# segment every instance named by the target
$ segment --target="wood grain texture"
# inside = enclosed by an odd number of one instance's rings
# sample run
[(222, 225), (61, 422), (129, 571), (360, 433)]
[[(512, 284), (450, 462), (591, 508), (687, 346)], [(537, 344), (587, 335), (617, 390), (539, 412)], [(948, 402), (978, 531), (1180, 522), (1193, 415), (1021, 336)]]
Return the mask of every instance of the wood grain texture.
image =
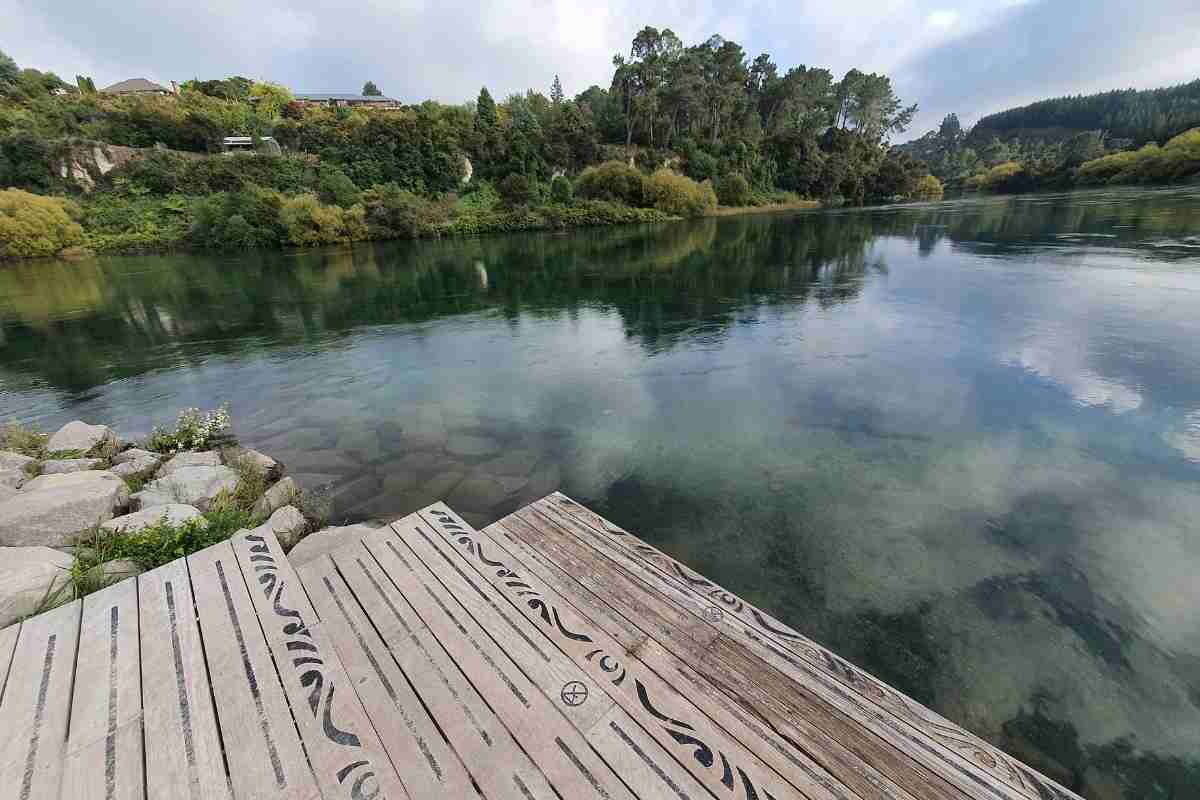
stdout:
[(306, 799), (321, 797), (310, 769), (279, 678), (231, 544), (224, 542), (189, 556), (187, 561), (224, 750), (235, 797)]
[(15, 800), (58, 800), (62, 781), (82, 603), (74, 602), (24, 621), (21, 626), (0, 709), (0, 790)]
[(141, 800), (145, 795), (137, 580), (127, 579), (84, 598), (75, 671), (81, 679), (75, 681), (63, 782), (62, 797), (82, 800)]
[(242, 533), (230, 540), (269, 647), (320, 791), (326, 800), (357, 800), (370, 797), (380, 800), (409, 800), (409, 796), (367, 715), (340, 658), (313, 609), (299, 579), (273, 534)]
[(187, 564), (180, 559), (138, 576), (139, 616), (144, 729), (147, 795), (151, 798), (177, 798), (181, 800), (228, 800), (231, 795), (219, 735)]

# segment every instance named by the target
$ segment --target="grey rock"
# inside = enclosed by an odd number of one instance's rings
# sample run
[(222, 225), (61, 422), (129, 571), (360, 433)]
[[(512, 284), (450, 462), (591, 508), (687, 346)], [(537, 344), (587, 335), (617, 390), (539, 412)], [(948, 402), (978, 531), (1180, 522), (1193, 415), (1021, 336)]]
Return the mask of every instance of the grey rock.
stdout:
[(78, 458), (74, 459), (55, 459), (44, 461), (41, 468), (41, 475), (47, 475), (64, 474), (83, 471), (94, 470), (103, 462), (99, 459), (91, 458)]
[(0, 503), (18, 494), (18, 490), (16, 489), (0, 483)]
[(295, 473), (290, 476), (291, 480), (303, 491), (307, 492), (324, 489), (331, 486), (343, 477), (335, 474), (321, 473)]
[(369, 473), (337, 486), (333, 490), (332, 499), (335, 507), (339, 510), (345, 510), (357, 505), (378, 494), (380, 490), (380, 483), (378, 478), (374, 473)]
[(342, 433), (336, 441), (335, 448), (365, 463), (377, 462), (385, 455), (377, 431), (366, 429), (352, 429)]
[(87, 452), (104, 443), (115, 443), (118, 439), (110, 427), (102, 425), (91, 425), (77, 420), (66, 424), (53, 435), (46, 444), (46, 449), (51, 453), (66, 451), (76, 451)]
[(0, 451), (0, 471), (9, 470), (23, 471), (28, 465), (33, 463), (36, 459), (16, 453), (7, 451)]
[(65, 586), (72, 563), (72, 556), (47, 547), (0, 547), (0, 630), (38, 611), (43, 602), (57, 590)]
[(131, 460), (127, 460), (112, 467), (111, 471), (116, 474), (124, 478), (147, 474), (156, 469), (160, 465), (160, 460), (152, 456), (142, 456)]
[(270, 483), (279, 480), (285, 471), (282, 463), (256, 450), (250, 449), (232, 448), (224, 453), (226, 465), (235, 466), (240, 464), (251, 466), (263, 474)]
[(166, 477), (181, 469), (196, 467), (216, 467), (222, 464), (220, 452), (214, 451), (204, 451), (202, 452), (185, 452), (177, 454), (164, 464), (157, 473), (157, 477)]
[(208, 524), (197, 508), (189, 505), (172, 503), (150, 507), (143, 510), (111, 519), (101, 525), (102, 529), (113, 531), (123, 530), (128, 533), (138, 532), (149, 526), (157, 524), (165, 519), (170, 525), (177, 526), (191, 520), (199, 520), (202, 528)]
[(471, 457), (489, 455), (501, 450), (501, 443), (491, 437), (460, 433), (456, 433), (449, 438), (446, 445), (447, 452), (455, 455)]
[(287, 476), (270, 487), (256, 503), (253, 509), (256, 514), (270, 514), (292, 502), (295, 497), (300, 494), (300, 489), (292, 478)]
[(128, 488), (122, 479), (108, 471), (88, 471), (56, 475), (41, 476), (26, 483), (21, 492), (0, 503), (0, 545), (16, 546), (39, 545), (57, 547), (69, 544), (73, 535), (112, 518), (129, 500)]
[(505, 452), (504, 454), (481, 465), (480, 469), (485, 472), (496, 475), (515, 476), (527, 476), (531, 474), (541, 459), (541, 452), (531, 449), (518, 449)]
[(278, 540), (285, 552), (291, 550), (301, 539), (308, 527), (308, 522), (300, 511), (293, 506), (287, 505), (276, 510), (267, 521), (248, 533), (262, 535), (273, 534)]
[(115, 455), (112, 459), (113, 463), (117, 465), (133, 461), (148, 459), (153, 459), (156, 463), (162, 461), (163, 455), (139, 448), (130, 448)]
[(178, 503), (196, 506), (202, 511), (207, 510), (213, 499), (223, 491), (231, 491), (237, 486), (237, 474), (230, 468), (223, 466), (188, 466), (178, 468), (165, 477), (160, 477), (132, 496), (133, 505), (139, 509)]
[(144, 570), (134, 561), (123, 559), (118, 559), (98, 564), (89, 569), (86, 574), (89, 579), (103, 585), (109, 585), (141, 574)]
[(325, 449), (306, 451), (302, 450), (282, 452), (278, 454), (280, 459), (290, 465), (291, 471), (300, 473), (345, 474), (353, 473), (362, 469), (361, 465), (349, 458), (343, 453), (336, 450)]
[(435, 502), (447, 496), (463, 479), (466, 475), (460, 470), (450, 470), (436, 476), (421, 487), (421, 493), (435, 498), (428, 502)]
[(376, 528), (361, 524), (341, 527), (330, 527), (304, 537), (293, 547), (287, 556), (294, 566), (299, 566), (351, 545), (374, 532)]
[(15, 490), (18, 489), (30, 479), (28, 473), (21, 469), (0, 469), (0, 486)]

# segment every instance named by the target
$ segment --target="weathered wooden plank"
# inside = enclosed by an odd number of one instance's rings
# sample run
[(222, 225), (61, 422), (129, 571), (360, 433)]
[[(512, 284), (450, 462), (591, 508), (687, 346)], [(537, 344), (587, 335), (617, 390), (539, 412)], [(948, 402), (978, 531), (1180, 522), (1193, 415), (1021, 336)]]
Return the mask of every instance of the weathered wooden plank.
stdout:
[(226, 541), (189, 556), (187, 561), (222, 740), (235, 797), (316, 799), (320, 794), (306, 759), (291, 712), (231, 544)]
[(446, 743), (355, 598), (351, 589), (337, 572), (334, 562), (327, 556), (303, 565), (297, 571), (332, 642), (392, 762), (399, 769), (399, 777), (411, 798), (467, 797), (473, 794), (470, 778), (456, 756)]
[[(894, 786), (915, 797), (948, 800), (964, 796), (933, 771), (915, 762), (884, 737), (877, 736), (804, 687), (797, 684), (740, 646), (718, 659), (711, 656), (714, 649), (733, 640), (725, 636), (694, 636), (697, 624), (717, 630), (703, 621), (703, 609), (714, 608), (668, 585), (654, 587), (606, 559), (572, 535), (529, 507), (504, 520), (514, 522), (508, 529), (545, 554), (628, 617), (638, 621), (645, 631), (689, 664), (709, 682), (766, 721), (775, 732), (788, 738), (830, 772), (862, 794), (890, 796)], [(530, 523), (518, 529), (516, 519)]]
[(388, 651), (390, 658), (421, 699), (470, 775), (490, 800), (529, 800), (519, 788), (522, 784), (540, 798), (550, 792), (549, 784), (526, 754), (520, 749), (499, 719), (417, 615), (404, 596), (362, 543), (336, 551), (330, 557)]
[(371, 797), (381, 800), (409, 800), (409, 796), (367, 715), (337, 653), (311, 605), (301, 583), (273, 534), (262, 535), (246, 532), (234, 537), (231, 542), (265, 637), (281, 675), (283, 687), (321, 793), (328, 800), (343, 798), (350, 800)]
[[(525, 630), (524, 620), (510, 608), (505, 615), (481, 587), (439, 556), (421, 519), (410, 517), (392, 525), (394, 536), (374, 540), (368, 537), (366, 544), (443, 646), (504, 722), (507, 728), (563, 797), (630, 799), (635, 796), (588, 745), (591, 731), (616, 704), (600, 695), (588, 677), (564, 659), (552, 656), (549, 644), (535, 631)], [(569, 714), (580, 706), (570, 706), (565, 698), (567, 686), (586, 686), (600, 713)], [(683, 782), (694, 785), (689, 775), (676, 767)], [(647, 738), (647, 747), (659, 751), (657, 744)], [(585, 728), (576, 727), (580, 719), (588, 721)]]
[(0, 704), (2, 704), (4, 688), (20, 631), (20, 623), (16, 623), (0, 631)]
[(83, 800), (136, 800), (145, 796), (142, 721), (137, 580), (129, 578), (84, 598), (75, 670), (80, 679), (75, 681), (63, 782), (62, 797)]
[(865, 800), (917, 800), (870, 766), (851, 758), (839, 763), (836, 776), (811, 758), (793, 735), (776, 731), (741, 707), (740, 698), (726, 695), (700, 675), (692, 666), (669, 651), (597, 594), (587, 588), (545, 554), (526, 545), (509, 527), (523, 528), (527, 523), (511, 515), (481, 532), (521, 559), (523, 563), (612, 636), (621, 647), (674, 686), (706, 714), (783, 776), (795, 775), (793, 782), (806, 780), (819, 784), (835, 797), (861, 797)]
[(58, 800), (62, 779), (82, 603), (76, 601), (24, 621), (21, 626), (0, 709), (0, 790), (15, 800)]
[(230, 786), (224, 762), (187, 564), (181, 559), (137, 577), (138, 588), (142, 684), (147, 796), (151, 798), (177, 798), (181, 800), (229, 800)]
[(724, 611), (723, 626), (736, 640), (864, 725), (893, 741), (912, 757), (953, 782), (970, 795), (1038, 799), (1079, 797), (1075, 794), (846, 661), (752, 605), (558, 492), (529, 507), (548, 519), (558, 521), (592, 548), (631, 569), (659, 588), (672, 588), (689, 596), (689, 603), (716, 607)]
[[(476, 531), (443, 504), (438, 503), (418, 512), (430, 528), (441, 537), (438, 547), (520, 611), (551, 643), (585, 672), (680, 764), (713, 793), (735, 791), (737, 797), (814, 798), (833, 800), (840, 796), (806, 774), (797, 773), (793, 785), (715, 723), (691, 701), (588, 618), (538, 576), (535, 571), (499, 543)], [(840, 792), (842, 799), (851, 796), (847, 791)]]

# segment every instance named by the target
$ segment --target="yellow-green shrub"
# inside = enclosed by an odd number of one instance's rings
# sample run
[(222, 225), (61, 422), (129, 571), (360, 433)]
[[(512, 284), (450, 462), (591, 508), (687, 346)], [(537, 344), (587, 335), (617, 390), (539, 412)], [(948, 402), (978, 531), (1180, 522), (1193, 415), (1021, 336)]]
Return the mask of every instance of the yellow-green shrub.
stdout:
[(310, 246), (365, 239), (368, 234), (363, 205), (356, 205), (347, 209), (324, 205), (313, 194), (302, 194), (285, 200), (280, 210), (280, 221), (287, 233), (287, 240), (291, 245)]
[(575, 181), (575, 195), (583, 199), (603, 200), (619, 202), (634, 206), (643, 206), (643, 176), (639, 170), (621, 161), (608, 161), (596, 166), (585, 168)]
[(913, 198), (919, 200), (939, 200), (943, 198), (944, 194), (944, 186), (938, 178), (932, 175), (926, 175), (917, 180), (912, 195)]
[(82, 244), (83, 230), (76, 220), (82, 215), (79, 207), (69, 200), (36, 195), (17, 189), (0, 190), (0, 258), (17, 258), (55, 255), (67, 247)]
[(717, 198), (710, 181), (698, 182), (663, 167), (643, 181), (643, 194), (645, 203), (665, 213), (687, 217), (699, 216), (717, 205)]

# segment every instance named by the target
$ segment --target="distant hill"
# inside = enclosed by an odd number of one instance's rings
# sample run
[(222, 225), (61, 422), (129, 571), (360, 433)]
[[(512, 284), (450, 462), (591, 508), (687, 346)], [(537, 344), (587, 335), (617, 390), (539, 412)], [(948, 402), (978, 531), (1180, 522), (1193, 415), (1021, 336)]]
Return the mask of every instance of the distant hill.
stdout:
[(1078, 95), (1049, 99), (985, 116), (973, 127), (969, 139), (987, 143), (993, 136), (1003, 140), (1040, 138), (1049, 141), (1061, 140), (1083, 131), (1102, 131), (1107, 138), (1128, 139), (1137, 145), (1152, 141), (1161, 142), (1200, 125), (1200, 78), (1189, 83), (1151, 90), (1117, 90), (1090, 95)]

